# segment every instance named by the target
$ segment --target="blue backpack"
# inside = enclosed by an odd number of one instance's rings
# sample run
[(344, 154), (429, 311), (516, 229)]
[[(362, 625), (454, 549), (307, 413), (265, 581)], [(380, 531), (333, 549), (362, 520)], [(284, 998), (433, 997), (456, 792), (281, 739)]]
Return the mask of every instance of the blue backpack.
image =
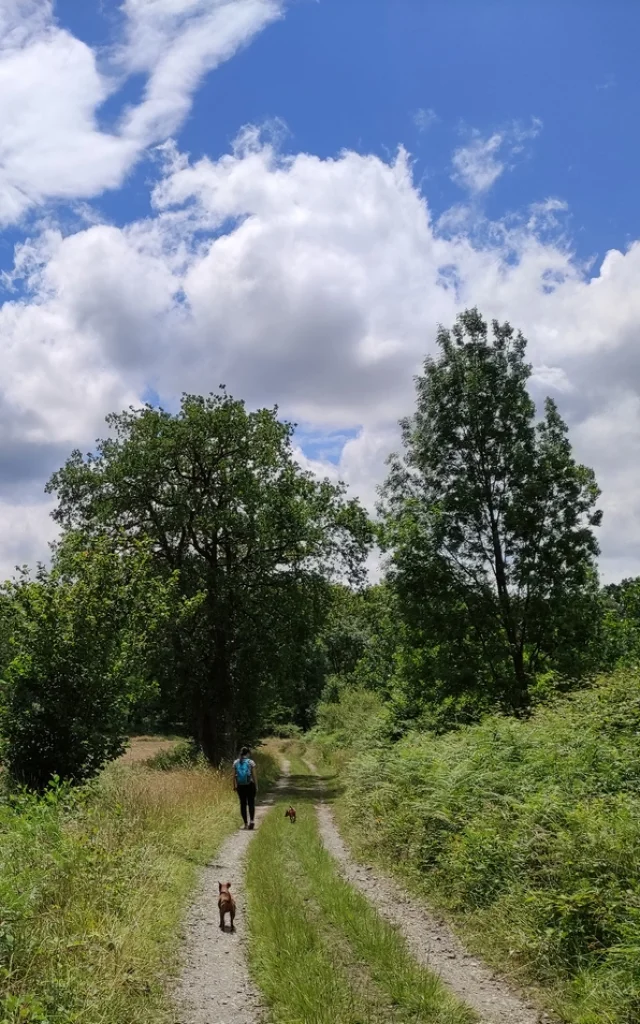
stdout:
[(240, 758), (236, 764), (236, 779), (238, 785), (245, 785), (251, 783), (251, 765), (248, 759)]

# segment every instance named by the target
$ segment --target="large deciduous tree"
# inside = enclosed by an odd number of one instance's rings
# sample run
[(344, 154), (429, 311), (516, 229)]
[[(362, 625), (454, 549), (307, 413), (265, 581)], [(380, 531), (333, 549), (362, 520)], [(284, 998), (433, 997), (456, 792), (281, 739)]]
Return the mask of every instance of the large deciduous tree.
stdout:
[(67, 531), (125, 534), (128, 539), (144, 538), (151, 543), (162, 572), (179, 572), (181, 594), (190, 601), (190, 612), (171, 629), (163, 667), (166, 688), (183, 704), (186, 724), (207, 756), (215, 763), (230, 752), (240, 737), (254, 732), (279, 680), (286, 679), (296, 660), (296, 650), (316, 625), (326, 583), (333, 578), (361, 581), (370, 534), (368, 519), (357, 503), (346, 499), (343, 486), (316, 479), (296, 462), (292, 445), (293, 425), (279, 420), (276, 409), (249, 411), (223, 389), (208, 397), (185, 395), (177, 415), (148, 406), (107, 417), (112, 436), (97, 443), (96, 453), (84, 457), (77, 450), (47, 486), (59, 498), (54, 517)]
[(598, 550), (593, 530), (602, 514), (594, 509), (599, 493), (593, 472), (574, 460), (565, 425), (550, 398), (539, 421), (527, 385), (532, 370), (525, 359), (526, 340), (508, 324), (493, 323), (492, 337), (476, 308), (461, 314), (452, 330), (440, 328), (437, 338), (439, 356), (426, 359), (423, 373), (416, 379), (417, 407), (414, 415), (402, 421), (404, 453), (390, 459), (390, 472), (381, 494), (385, 544), (391, 555), (389, 569), (417, 646), (410, 660), (437, 699), (483, 690), (517, 713), (527, 705), (531, 677), (542, 664), (570, 673), (577, 670), (597, 606), (595, 560)]

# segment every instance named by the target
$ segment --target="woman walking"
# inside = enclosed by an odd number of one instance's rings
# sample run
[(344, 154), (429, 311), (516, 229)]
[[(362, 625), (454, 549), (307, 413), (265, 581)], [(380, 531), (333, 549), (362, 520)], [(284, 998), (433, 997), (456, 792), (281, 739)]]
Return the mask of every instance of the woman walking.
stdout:
[(234, 789), (239, 796), (241, 813), (245, 829), (254, 830), (255, 800), (257, 792), (257, 779), (255, 762), (250, 757), (250, 749), (245, 746), (241, 749), (239, 757), (233, 762), (234, 782)]

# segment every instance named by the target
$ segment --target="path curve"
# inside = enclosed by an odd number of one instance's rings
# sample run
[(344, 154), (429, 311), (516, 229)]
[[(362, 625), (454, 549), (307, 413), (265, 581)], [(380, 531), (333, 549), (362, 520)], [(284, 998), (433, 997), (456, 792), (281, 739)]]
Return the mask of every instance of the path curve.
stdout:
[[(182, 971), (174, 995), (174, 1003), (177, 1009), (175, 1024), (259, 1024), (264, 1015), (264, 1008), (257, 990), (249, 976), (247, 961), (247, 937), (244, 880), (244, 860), (248, 846), (256, 831), (239, 830), (225, 841), (211, 863), (204, 869), (200, 885), (185, 922), (185, 941)], [(233, 934), (219, 931), (218, 881), (230, 881), (237, 905), (236, 930)], [(274, 795), (268, 795), (256, 809), (256, 830), (274, 802)], [(282, 788), (286, 783), (290, 768), (289, 763), (283, 759), (281, 776), (275, 788)]]
[(326, 848), (337, 860), (344, 876), (367, 897), (385, 919), (398, 927), (404, 936), (413, 955), (418, 961), (440, 976), (443, 982), (464, 1002), (479, 1014), (482, 1024), (550, 1024), (551, 1018), (517, 996), (479, 960), (467, 953), (449, 928), (435, 919), (422, 904), (413, 898), (395, 881), (353, 861), (337, 828), (331, 809), (323, 802), (316, 807), (321, 835)]

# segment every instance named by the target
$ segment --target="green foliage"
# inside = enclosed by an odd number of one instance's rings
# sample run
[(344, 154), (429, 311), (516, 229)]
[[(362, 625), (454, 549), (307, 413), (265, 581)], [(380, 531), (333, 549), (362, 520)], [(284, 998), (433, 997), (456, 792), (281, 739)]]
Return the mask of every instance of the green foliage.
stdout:
[(348, 788), (344, 811), (358, 846), (366, 857), (377, 856), (407, 877), (436, 904), (455, 916), (480, 951), (519, 979), (547, 985), (566, 1020), (580, 1024), (633, 1024), (638, 1014), (640, 891), (640, 674), (621, 671), (591, 688), (538, 709), (527, 722), (495, 716), (445, 736), (410, 731), (399, 743), (385, 742), (373, 708), (357, 721), (353, 704), (334, 709), (334, 720), (325, 723), (335, 736), (335, 720), (341, 720), (359, 739), (341, 772)]
[(42, 791), (53, 776), (78, 783), (96, 774), (103, 765), (123, 751), (130, 706), (154, 684), (145, 667), (172, 608), (173, 580), (162, 582), (150, 572), (151, 555), (143, 544), (136, 542), (125, 559), (121, 557), (103, 540), (86, 549), (70, 543), (60, 550), (53, 571), (40, 567), (33, 579), (26, 575), (5, 586), (4, 597), (10, 607), (10, 631), (0, 702), (0, 726), (3, 762), (14, 781)]
[(633, 666), (640, 664), (640, 578), (624, 579), (618, 584), (610, 584), (604, 588), (602, 596), (602, 620), (601, 635), (602, 657), (607, 665), (612, 666), (618, 662)]
[(394, 594), (386, 584), (376, 584), (357, 592), (345, 587), (334, 587), (331, 592), (331, 600), (325, 622), (317, 640), (316, 648), (323, 675), (324, 685), (322, 696), (324, 701), (336, 700), (345, 686), (374, 690), (388, 697), (391, 678), (394, 670), (398, 638), (398, 627)]
[(283, 723), (274, 727), (270, 734), (271, 735), (277, 738), (288, 739), (301, 739), (303, 734), (301, 728), (297, 725), (293, 723)]
[(159, 574), (177, 573), (186, 612), (167, 629), (166, 646), (156, 665), (163, 705), (172, 709), (209, 758), (216, 763), (242, 740), (253, 738), (275, 705), (308, 713), (319, 685), (311, 656), (312, 643), (324, 618), (331, 578), (360, 581), (370, 537), (369, 522), (357, 502), (346, 500), (344, 488), (316, 478), (298, 467), (291, 443), (292, 425), (277, 419), (277, 409), (251, 412), (223, 390), (209, 397), (185, 396), (177, 416), (149, 406), (108, 417), (112, 437), (97, 443), (96, 453), (85, 458), (76, 451), (47, 487), (59, 497), (55, 517), (68, 533), (126, 536), (126, 544), (141, 537), (151, 545)]
[(392, 730), (388, 710), (378, 694), (370, 691), (345, 686), (336, 700), (321, 702), (317, 710), (317, 723), (315, 728), (307, 733), (305, 738), (327, 762), (342, 752), (355, 750), (376, 748), (380, 739), (384, 744), (391, 738)]
[(147, 767), (158, 770), (165, 771), (181, 768), (187, 769), (197, 767), (203, 768), (206, 762), (201, 752), (192, 740), (177, 741), (170, 750), (162, 750), (145, 761)]
[[(175, 1019), (166, 977), (175, 966), (177, 938), (184, 908), (196, 881), (198, 867), (208, 862), (222, 840), (237, 826), (237, 803), (228, 774), (215, 772), (208, 766), (176, 766), (173, 771), (152, 771), (148, 766), (115, 764), (86, 786), (72, 787), (54, 780), (41, 796), (23, 792), (0, 800), (0, 1020), (5, 1024), (131, 1024), (168, 1024)], [(260, 777), (267, 786), (278, 772), (274, 761), (263, 753), (257, 753)]]
[(602, 515), (593, 508), (599, 494), (592, 471), (574, 462), (566, 428), (552, 400), (547, 400), (543, 419), (536, 425), (535, 408), (526, 388), (531, 369), (525, 361), (526, 340), (507, 324), (493, 323), (493, 339), (476, 309), (463, 312), (450, 332), (442, 327), (438, 334), (439, 358), (426, 360), (423, 374), (416, 379), (417, 405), (415, 415), (402, 421), (404, 456), (391, 458), (389, 476), (382, 493), (383, 543), (389, 554), (389, 579), (396, 592), (401, 619), (406, 628), (398, 678), (400, 702), (409, 716), (418, 714), (421, 706), (437, 706), (454, 722), (466, 721), (495, 704), (518, 713), (529, 704), (531, 683), (537, 672), (552, 668), (575, 679), (593, 666), (592, 639), (599, 613), (595, 559), (598, 550), (593, 531)]

